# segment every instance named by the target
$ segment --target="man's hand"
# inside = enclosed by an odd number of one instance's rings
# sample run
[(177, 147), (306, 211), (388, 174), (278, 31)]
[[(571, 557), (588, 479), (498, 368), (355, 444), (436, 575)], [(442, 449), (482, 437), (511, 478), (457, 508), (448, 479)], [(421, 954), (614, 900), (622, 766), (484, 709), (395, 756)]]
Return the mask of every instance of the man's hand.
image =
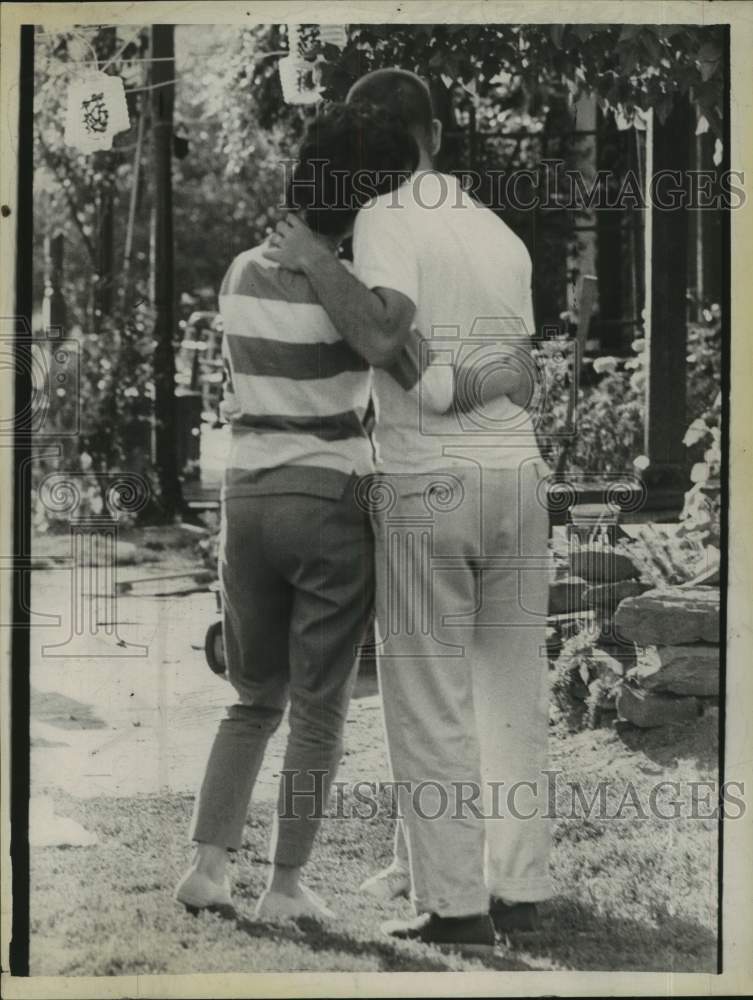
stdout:
[(291, 213), (277, 224), (275, 232), (270, 235), (262, 252), (263, 256), (289, 270), (301, 272), (305, 270), (305, 265), (323, 254), (331, 254), (309, 227), (296, 215)]
[(277, 226), (262, 252), (263, 256), (285, 268), (305, 274), (336, 329), (352, 348), (374, 367), (386, 367), (395, 361), (408, 338), (415, 311), (415, 304), (403, 293), (387, 288), (369, 289), (349, 273), (330, 248), (295, 215), (291, 214)]

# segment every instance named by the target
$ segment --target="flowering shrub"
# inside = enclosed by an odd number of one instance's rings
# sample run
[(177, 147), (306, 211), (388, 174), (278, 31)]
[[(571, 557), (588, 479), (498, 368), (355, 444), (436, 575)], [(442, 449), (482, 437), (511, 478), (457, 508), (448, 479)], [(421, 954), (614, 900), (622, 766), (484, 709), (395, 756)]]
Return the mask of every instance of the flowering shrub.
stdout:
[[(619, 473), (633, 470), (633, 462), (642, 449), (643, 435), (645, 374), (642, 355), (643, 340), (633, 342), (634, 355), (626, 359), (603, 357), (585, 361), (593, 369), (584, 376), (593, 379), (593, 383), (580, 386), (573, 417), (576, 434), (568, 453), (567, 468), (571, 471), (594, 473)], [(567, 341), (546, 341), (534, 352), (542, 381), (541, 405), (537, 423), (541, 446), (551, 461), (561, 445), (559, 438), (566, 426), (572, 364), (572, 348)]]
[[(599, 474), (633, 471), (643, 447), (646, 378), (645, 339), (637, 338), (631, 345), (633, 354), (626, 358), (606, 356), (585, 360), (573, 418), (576, 433), (567, 455), (567, 470)], [(703, 504), (700, 498), (708, 495), (708, 484), (719, 477), (720, 451), (721, 313), (718, 306), (713, 305), (702, 312), (703, 322), (688, 324), (687, 381), (687, 413), (690, 424), (684, 443), (699, 454), (690, 477), (694, 485), (691, 500), (693, 511)], [(537, 427), (542, 448), (551, 460), (561, 446), (559, 437), (566, 426), (572, 367), (572, 341), (555, 339), (541, 342), (534, 352), (541, 379), (540, 405), (537, 416)]]
[[(73, 437), (60, 437), (62, 451), (59, 456), (46, 457), (43, 438), (39, 443), (34, 470), (37, 484), (50, 471), (76, 474), (81, 497), (77, 517), (107, 513), (105, 480), (97, 476), (121, 470), (139, 473), (151, 483), (156, 498), (158, 490), (151, 466), (151, 427), (154, 392), (151, 361), (154, 345), (151, 333), (152, 319), (142, 304), (127, 316), (105, 321), (99, 334), (87, 334), (77, 327), (72, 328), (70, 335), (80, 343), (80, 383), (72, 391), (60, 388), (50, 397), (46, 428), (65, 432), (72, 427), (76, 410), (80, 413), (80, 433)], [(37, 489), (33, 489), (33, 524), (36, 532), (67, 530), (69, 515), (56, 515), (41, 504)]]
[(713, 405), (721, 384), (721, 308), (713, 303), (709, 308), (701, 310), (702, 322), (689, 323), (687, 341), (687, 409), (689, 421), (701, 416)]
[(702, 460), (694, 463), (691, 470), (691, 488), (687, 491), (681, 518), (684, 531), (702, 538), (705, 544), (718, 547), (720, 542), (721, 499), (720, 494), (721, 450), (721, 395), (719, 391), (711, 405), (691, 423), (684, 438), (684, 443), (689, 449), (702, 450)]
[(690, 475), (692, 486), (685, 495), (684, 507), (681, 515), (682, 533), (701, 541), (706, 546), (719, 547), (721, 509), (720, 490), (722, 425), (721, 420), (721, 309), (717, 304), (702, 311), (703, 323), (690, 324), (688, 334), (688, 415), (691, 420), (683, 441), (694, 461)]

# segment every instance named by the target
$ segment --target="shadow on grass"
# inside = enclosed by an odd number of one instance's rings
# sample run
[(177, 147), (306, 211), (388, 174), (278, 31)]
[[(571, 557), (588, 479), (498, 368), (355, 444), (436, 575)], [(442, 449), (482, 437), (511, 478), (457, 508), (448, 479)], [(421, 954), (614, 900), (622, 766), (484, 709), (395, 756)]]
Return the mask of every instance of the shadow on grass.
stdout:
[(94, 714), (92, 706), (57, 692), (41, 691), (32, 687), (31, 694), (30, 715), (32, 720), (39, 721), (63, 729), (101, 729), (106, 727), (106, 722)]
[(632, 752), (640, 752), (662, 767), (673, 767), (681, 760), (692, 760), (702, 769), (714, 770), (718, 767), (719, 747), (719, 717), (706, 714), (697, 719), (686, 723), (648, 729), (642, 729), (621, 721), (613, 728), (624, 746)]
[(516, 935), (510, 939), (525, 959), (543, 958), (558, 965), (577, 970), (690, 972), (715, 973), (717, 958), (717, 938), (709, 929), (691, 921), (673, 916), (664, 909), (654, 913), (655, 926), (598, 912), (594, 907), (560, 896), (541, 906), (541, 925), (537, 931)]
[[(457, 971), (459, 963), (469, 960), (457, 953), (448, 954), (446, 958), (426, 946), (409, 943), (403, 945), (384, 940), (365, 939), (324, 925), (313, 919), (302, 918), (294, 922), (273, 924), (255, 920), (230, 909), (216, 910), (222, 918), (232, 923), (235, 929), (253, 938), (265, 938), (273, 942), (285, 941), (310, 948), (313, 952), (337, 951), (351, 956), (377, 958), (383, 971)], [(495, 953), (485, 956), (473, 955), (472, 960), (487, 968), (502, 971), (526, 971), (532, 968), (521, 960), (507, 956), (501, 946)]]

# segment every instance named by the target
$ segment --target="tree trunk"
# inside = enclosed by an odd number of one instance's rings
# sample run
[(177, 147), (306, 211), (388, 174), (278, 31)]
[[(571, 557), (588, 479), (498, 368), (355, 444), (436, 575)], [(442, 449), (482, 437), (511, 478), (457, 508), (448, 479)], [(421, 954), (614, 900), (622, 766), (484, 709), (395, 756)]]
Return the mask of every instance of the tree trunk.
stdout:
[(46, 266), (44, 299), (43, 308), (43, 321), (45, 329), (65, 334), (67, 322), (66, 305), (62, 288), (64, 265), (65, 238), (63, 232), (59, 231), (52, 236), (47, 238), (45, 249), (45, 262)]

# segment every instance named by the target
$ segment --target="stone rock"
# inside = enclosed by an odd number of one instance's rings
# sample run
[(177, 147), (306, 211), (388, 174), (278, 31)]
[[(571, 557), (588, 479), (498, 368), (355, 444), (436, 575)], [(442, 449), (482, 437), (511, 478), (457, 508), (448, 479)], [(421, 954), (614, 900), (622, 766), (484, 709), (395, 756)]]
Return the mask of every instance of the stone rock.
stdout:
[(633, 580), (623, 580), (613, 583), (604, 583), (591, 585), (586, 591), (583, 599), (585, 607), (599, 610), (611, 616), (621, 601), (628, 597), (638, 596), (651, 588), (649, 584), (643, 583)]
[(570, 567), (572, 575), (580, 577), (593, 584), (610, 583), (639, 578), (639, 571), (628, 556), (606, 545), (598, 544), (590, 544), (579, 547), (570, 554)]
[(695, 642), (719, 643), (719, 590), (714, 588), (676, 588), (650, 590), (641, 595), (624, 599), (615, 612), (614, 623), (620, 635), (642, 646), (684, 645)]
[(644, 689), (655, 691), (667, 691), (682, 695), (690, 695), (702, 697), (713, 697), (719, 694), (720, 677), (719, 646), (699, 644), (697, 645), (665, 646), (647, 650), (638, 663), (632, 675)]
[(692, 580), (688, 581), (689, 586), (720, 586), (720, 565), (717, 561), (717, 563), (699, 572)]
[(635, 644), (628, 641), (622, 642), (610, 631), (602, 630), (596, 641), (599, 648), (622, 665), (623, 673), (634, 667), (637, 659)]
[[(118, 566), (138, 565), (142, 563), (154, 561), (158, 558), (156, 554), (149, 550), (127, 541), (117, 539), (115, 553), (116, 557), (115, 561)], [(81, 564), (86, 565), (99, 566), (107, 563), (110, 558), (109, 550), (99, 546), (92, 546), (86, 545), (81, 552)]]
[(637, 689), (624, 683), (620, 688), (616, 701), (616, 707), (619, 718), (641, 728), (652, 728), (689, 721), (698, 717), (700, 711), (698, 699), (691, 697), (680, 697)]
[(572, 576), (549, 583), (549, 615), (555, 615), (582, 610), (583, 598), (587, 588), (587, 582), (581, 578)]

